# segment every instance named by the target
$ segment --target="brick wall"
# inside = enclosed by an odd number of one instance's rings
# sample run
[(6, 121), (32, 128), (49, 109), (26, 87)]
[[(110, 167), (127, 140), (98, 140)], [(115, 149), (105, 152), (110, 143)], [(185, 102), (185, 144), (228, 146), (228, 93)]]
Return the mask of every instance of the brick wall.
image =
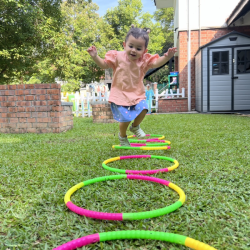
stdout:
[(158, 101), (158, 113), (163, 113), (180, 112), (187, 112), (188, 110), (188, 101), (186, 97), (184, 98), (178, 98), (160, 99)]
[(113, 119), (113, 117), (111, 109), (111, 104), (108, 102), (94, 102), (96, 103), (91, 103), (92, 109), (93, 122), (96, 123), (113, 123), (117, 121)]
[(178, 55), (177, 57), (176, 55), (174, 58), (174, 71), (178, 71), (179, 59)]
[(23, 84), (21, 85), (0, 85), (0, 133), (58, 133), (73, 128), (72, 103), (61, 103), (61, 86), (57, 84)]
[[(187, 90), (188, 83), (187, 74), (187, 31), (179, 31), (179, 56), (177, 59), (175, 56), (175, 71), (179, 71), (180, 76), (179, 79), (180, 84), (179, 88), (184, 88)], [(233, 31), (237, 31), (250, 36), (250, 26), (240, 26), (242, 27), (225, 28), (221, 29), (201, 30), (201, 42), (200, 47), (227, 34)], [(195, 60), (194, 56), (199, 48), (199, 32), (200, 31), (196, 30), (191, 32), (191, 108), (194, 109), (195, 107)], [(188, 91), (185, 92), (188, 93)]]

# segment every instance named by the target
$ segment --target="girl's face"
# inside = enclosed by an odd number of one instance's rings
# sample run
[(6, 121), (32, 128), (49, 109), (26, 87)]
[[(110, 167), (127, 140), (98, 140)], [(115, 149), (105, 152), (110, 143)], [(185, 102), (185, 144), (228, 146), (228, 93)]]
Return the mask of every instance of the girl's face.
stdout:
[(145, 41), (143, 38), (139, 37), (140, 38), (135, 38), (131, 35), (130, 35), (127, 40), (125, 44), (125, 42), (123, 42), (124, 49), (126, 53), (130, 60), (135, 60), (139, 59), (142, 55), (148, 51), (145, 47)]

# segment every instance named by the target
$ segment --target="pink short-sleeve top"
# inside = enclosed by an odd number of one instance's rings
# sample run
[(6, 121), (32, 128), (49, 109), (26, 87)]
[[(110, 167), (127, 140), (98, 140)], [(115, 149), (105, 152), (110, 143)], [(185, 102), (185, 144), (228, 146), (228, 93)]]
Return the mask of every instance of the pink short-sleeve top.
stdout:
[(143, 84), (143, 79), (146, 73), (151, 67), (153, 62), (159, 58), (158, 54), (153, 55), (146, 53), (140, 58), (132, 62), (127, 56), (126, 51), (118, 51), (112, 50), (106, 53), (104, 61), (109, 67), (113, 69), (113, 77), (109, 99), (109, 102), (115, 103), (116, 105), (127, 106), (131, 106), (135, 105), (141, 101), (146, 99), (145, 94), (145, 88)]

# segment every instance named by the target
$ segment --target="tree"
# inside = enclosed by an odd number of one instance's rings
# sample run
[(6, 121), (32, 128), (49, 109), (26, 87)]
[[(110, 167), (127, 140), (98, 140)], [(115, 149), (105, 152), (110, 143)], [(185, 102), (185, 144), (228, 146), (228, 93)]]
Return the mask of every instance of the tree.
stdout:
[(164, 40), (164, 34), (162, 30), (161, 26), (159, 22), (154, 23), (153, 20), (154, 16), (148, 13), (144, 13), (142, 10), (143, 6), (141, 0), (118, 0), (118, 6), (107, 11), (107, 12), (104, 16), (105, 21), (111, 26), (114, 32), (116, 39), (120, 41), (120, 47), (112, 49), (122, 50), (123, 48), (122, 43), (125, 39), (126, 35), (130, 28), (133, 23), (136, 27), (143, 28), (150, 28), (151, 31), (149, 36), (150, 40), (148, 47), (148, 51), (153, 54), (156, 53), (162, 49), (162, 45)]
[[(160, 26), (162, 28), (160, 28), (163, 33), (163, 38), (161, 41), (161, 46), (158, 47), (162, 49), (157, 50), (157, 54), (163, 55), (166, 51), (167, 52), (168, 48), (172, 47), (174, 43), (174, 37), (173, 26), (174, 22), (173, 21), (173, 17), (174, 9), (172, 8), (164, 8), (158, 10), (154, 12), (154, 18)], [(168, 73), (169, 75), (169, 69), (168, 65), (166, 65), (148, 77), (146, 78), (149, 80), (153, 82), (164, 83), (168, 81), (167, 78)]]
[(61, 0), (1, 0), (0, 11), (1, 18), (0, 19), (0, 84), (5, 84), (10, 82), (14, 76), (23, 74), (36, 63), (37, 60), (48, 54), (53, 47), (48, 41), (54, 34), (54, 33), (59, 31), (62, 20), (61, 16), (60, 7)]
[[(93, 61), (87, 52), (87, 48), (94, 44), (97, 47), (98, 53), (103, 59), (107, 51), (112, 50), (123, 50), (122, 43), (132, 23), (138, 27), (151, 29), (150, 40), (148, 47), (149, 53), (159, 53), (162, 49), (166, 36), (160, 23), (152, 21), (154, 16), (147, 13), (143, 13), (141, 0), (119, 0), (118, 6), (108, 11), (103, 19), (97, 14), (98, 6), (90, 0), (67, 0), (62, 3), (54, 20), (51, 16), (41, 14), (33, 18), (25, 16), (26, 20), (34, 20), (38, 19), (37, 24), (33, 26), (29, 23), (30, 27), (34, 29), (33, 35), (37, 40), (30, 43), (24, 39), (20, 48), (26, 47), (23, 54), (16, 44), (12, 45), (15, 50), (6, 49), (0, 51), (0, 59), (11, 57), (7, 63), (9, 72), (5, 70), (2, 78), (4, 83), (8, 83), (15, 78), (20, 79), (26, 83), (39, 82), (43, 83), (52, 82), (57, 78), (64, 81), (68, 81), (67, 89), (71, 91), (79, 90), (80, 82), (89, 83), (95, 80), (99, 81), (104, 75), (104, 70), (100, 69)], [(56, 2), (56, 0), (36, 0), (36, 7), (47, 1), (49, 4)], [(33, 3), (32, 0), (23, 0), (21, 8), (24, 8), (24, 3), (29, 4)], [(14, 63), (15, 57), (20, 59)], [(4, 0), (6, 3), (13, 0)], [(15, 4), (21, 0), (13, 1)], [(17, 51), (14, 56), (13, 51)]]
[(106, 24), (102, 18), (96, 13), (98, 6), (90, 1), (88, 2), (84, 1), (72, 3), (66, 2), (62, 4), (61, 9), (63, 20), (64, 20), (59, 39), (53, 39), (55, 42), (53, 55), (48, 55), (46, 59), (40, 62), (33, 67), (33, 76), (42, 82), (51, 81), (56, 78), (69, 82), (62, 87), (70, 92), (73, 91), (79, 90), (80, 82), (89, 83), (92, 81), (98, 80), (102, 77), (104, 77), (104, 70), (100, 69), (93, 61), (87, 52), (87, 48), (94, 44), (97, 48), (99, 54), (102, 58), (108, 50), (119, 45), (117, 40), (113, 38), (114, 34), (110, 26)]
[[(52, 69), (50, 65), (52, 62), (45, 64), (41, 67), (40, 74), (44, 72), (50, 71), (49, 75), (53, 76), (55, 72), (61, 79), (69, 83), (63, 87), (71, 91), (79, 90), (80, 82), (89, 83), (92, 81), (99, 81), (104, 75), (104, 71), (97, 66), (86, 51), (92, 44), (96, 46), (100, 57), (104, 58), (107, 51), (112, 50), (123, 50), (122, 43), (132, 23), (141, 28), (147, 27), (151, 29), (150, 38), (150, 42), (148, 48), (150, 53), (156, 53), (162, 49), (162, 45), (165, 38), (162, 28), (159, 22), (153, 23), (153, 16), (148, 13), (143, 13), (141, 0), (120, 0), (118, 6), (110, 10), (109, 9), (103, 19), (95, 12), (99, 9), (95, 3), (78, 2), (69, 4), (65, 3), (62, 6), (62, 14), (65, 21), (62, 30), (63, 30), (64, 38), (57, 42), (67, 44), (67, 51), (56, 60), (53, 64), (57, 71), (51, 72)], [(40, 76), (40, 80), (46, 78)]]
[(156, 11), (155, 11), (154, 15), (154, 19), (161, 24), (161, 28), (164, 34), (164, 38), (165, 38), (162, 45), (163, 45), (163, 52), (167, 51), (168, 48), (173, 46), (174, 42), (174, 31), (173, 33), (174, 24), (173, 19), (174, 21), (173, 13), (174, 15), (174, 9), (172, 8), (163, 8)]
[(141, 0), (119, 0), (118, 2), (118, 6), (113, 8), (112, 9), (107, 11), (107, 12), (104, 16), (104, 20), (111, 26), (114, 32), (115, 36), (120, 42), (120, 47), (118, 48), (112, 48), (115, 49), (121, 49), (122, 47), (122, 40), (123, 42), (127, 32), (131, 26), (131, 24), (133, 24), (137, 26), (139, 23), (138, 17), (141, 15), (143, 4), (142, 6)]
[(62, 6), (62, 13), (65, 19), (65, 25), (63, 28), (63, 32), (65, 35), (65, 40), (68, 46), (68, 52), (66, 56), (58, 59), (55, 65), (56, 67), (61, 66), (61, 73), (60, 78), (71, 82), (79, 81), (78, 83), (82, 82), (89, 83), (92, 81), (97, 80), (104, 76), (104, 71), (95, 64), (87, 52), (87, 50), (91, 45), (95, 45), (98, 50), (98, 54), (103, 58), (106, 52), (113, 47), (117, 47), (118, 43), (116, 39), (111, 39), (115, 36), (109, 24), (108, 26), (96, 12), (98, 10), (98, 6), (94, 3), (82, 4), (83, 3), (70, 4), (72, 5), (64, 4)]
[(165, 39), (164, 33), (159, 23), (157, 22), (154, 23), (152, 20), (153, 20), (153, 15), (152, 15), (148, 13), (142, 13), (139, 27), (144, 28), (150, 28), (151, 32), (150, 30), (149, 38), (150, 38), (148, 46), (148, 53), (154, 54), (157, 53), (161, 52), (161, 51), (163, 47), (162, 45)]

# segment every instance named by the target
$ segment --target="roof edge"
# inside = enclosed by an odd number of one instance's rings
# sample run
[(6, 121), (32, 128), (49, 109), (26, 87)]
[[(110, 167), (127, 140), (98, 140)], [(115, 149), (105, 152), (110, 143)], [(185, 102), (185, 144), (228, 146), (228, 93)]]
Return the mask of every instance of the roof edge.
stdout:
[(241, 0), (237, 5), (230, 15), (227, 19), (226, 22), (229, 27), (234, 21), (237, 17), (237, 16), (249, 1), (250, 0)]

